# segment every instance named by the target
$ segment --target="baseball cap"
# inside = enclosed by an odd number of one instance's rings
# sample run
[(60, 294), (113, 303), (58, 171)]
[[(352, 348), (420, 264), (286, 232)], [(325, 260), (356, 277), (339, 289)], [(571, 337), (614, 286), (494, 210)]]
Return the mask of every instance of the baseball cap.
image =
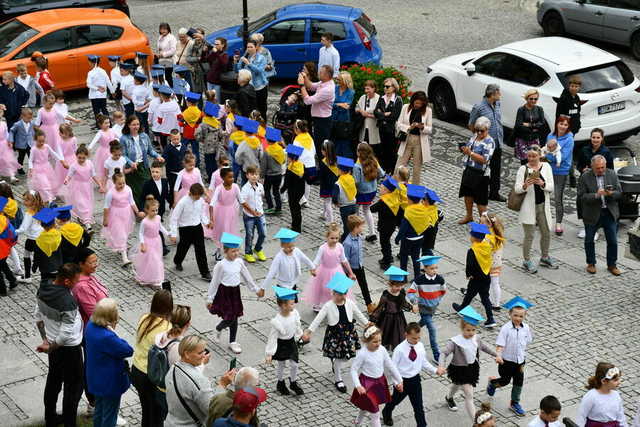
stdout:
[(251, 413), (263, 402), (267, 400), (267, 394), (264, 389), (257, 387), (244, 387), (234, 392), (233, 402), (233, 406), (243, 413)]

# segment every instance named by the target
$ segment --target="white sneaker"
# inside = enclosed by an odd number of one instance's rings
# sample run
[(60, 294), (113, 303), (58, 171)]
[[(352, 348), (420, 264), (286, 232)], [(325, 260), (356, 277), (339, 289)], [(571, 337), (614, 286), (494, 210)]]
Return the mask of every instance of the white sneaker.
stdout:
[(583, 228), (579, 230), (578, 233), (577, 237), (580, 238), (584, 239), (585, 235), (585, 229)]
[(222, 332), (222, 330), (220, 330), (220, 331), (216, 329), (213, 337), (213, 341), (216, 343), (219, 343), (221, 338)]
[(118, 415), (116, 423), (117, 426), (125, 426), (127, 424), (127, 420), (124, 418)]
[(599, 236), (599, 234), (597, 231), (594, 236), (594, 242), (598, 240)]
[(31, 277), (27, 278), (23, 277), (25, 276), (23, 275), (17, 277), (17, 281), (21, 283), (31, 283), (32, 281)]
[(242, 349), (239, 343), (237, 342), (233, 342), (229, 344), (229, 347), (234, 353), (239, 354), (242, 352)]

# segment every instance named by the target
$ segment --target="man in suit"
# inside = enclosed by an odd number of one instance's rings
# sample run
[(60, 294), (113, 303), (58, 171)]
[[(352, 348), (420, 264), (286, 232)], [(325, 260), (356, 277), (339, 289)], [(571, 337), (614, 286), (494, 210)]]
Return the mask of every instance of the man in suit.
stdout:
[(173, 192), (178, 172), (183, 169), (183, 163), (184, 157), (188, 149), (187, 144), (182, 144), (182, 138), (178, 129), (174, 129), (170, 133), (169, 137), (170, 143), (166, 145), (163, 153), (163, 157), (165, 160), (166, 175), (168, 180), (170, 191)]
[[(151, 194), (159, 203), (158, 214), (162, 220), (166, 207), (166, 203), (170, 207), (173, 203), (173, 191), (171, 191), (169, 183), (166, 178), (161, 178), (162, 168), (162, 163), (158, 162), (154, 162), (151, 167), (150, 172), (152, 178), (144, 182), (140, 202), (142, 207), (145, 205), (146, 197)], [(168, 254), (169, 250), (165, 242), (164, 237), (161, 232), (160, 234), (163, 246), (163, 256)]]
[(618, 220), (620, 215), (619, 206), (622, 190), (616, 173), (612, 170), (606, 168), (606, 159), (601, 155), (596, 155), (591, 160), (591, 169), (582, 174), (578, 183), (578, 202), (582, 207), (582, 217), (585, 227), (585, 237), (584, 242), (587, 266), (587, 271), (592, 274), (596, 273), (596, 264), (594, 236), (598, 228), (602, 227), (607, 241), (606, 259), (609, 272), (615, 276), (619, 276), (622, 272), (616, 267), (617, 257), (617, 234)]

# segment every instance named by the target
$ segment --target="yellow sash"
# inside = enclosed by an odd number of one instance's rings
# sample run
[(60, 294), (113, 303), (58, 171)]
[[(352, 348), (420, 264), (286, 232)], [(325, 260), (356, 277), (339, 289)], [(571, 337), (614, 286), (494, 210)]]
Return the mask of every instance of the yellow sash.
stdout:
[(436, 206), (430, 206), (428, 207), (420, 203), (416, 204), (408, 205), (405, 210), (404, 216), (413, 228), (417, 235), (421, 235), (427, 228), (432, 226), (436, 223), (438, 216)]
[(397, 191), (399, 192), (400, 206), (402, 209), (406, 209), (408, 205), (407, 188), (405, 184), (399, 182)]
[(327, 168), (333, 172), (335, 176), (339, 176), (339, 171), (337, 165), (333, 165), (333, 166), (329, 164), (326, 158), (323, 158), (323, 162), (327, 167)]
[(16, 201), (12, 198), (8, 198), (8, 200), (3, 211), (5, 214), (11, 218), (15, 218), (18, 209), (18, 205)]
[(489, 274), (490, 269), (492, 264), (492, 253), (493, 251), (491, 243), (486, 239), (481, 242), (472, 242), (471, 248), (475, 255), (477, 261), (480, 267), (484, 274)]
[(212, 127), (217, 129), (220, 128), (220, 122), (217, 118), (210, 116), (204, 116), (203, 121), (203, 123), (205, 123)]
[(342, 188), (346, 195), (349, 200), (354, 200), (355, 198), (357, 189), (356, 188), (355, 180), (351, 174), (347, 173), (339, 176), (337, 181), (339, 186)]
[(235, 131), (230, 134), (230, 139), (237, 145), (239, 145), (244, 139), (245, 141), (245, 132), (243, 131)]
[(400, 205), (400, 195), (397, 189), (392, 192), (381, 195), (381, 200), (387, 205), (394, 215), (397, 215)]
[(266, 133), (266, 131), (265, 127), (260, 125), (258, 129), (258, 136), (263, 137), (265, 137)]
[(200, 109), (196, 106), (190, 106), (183, 111), (182, 114), (184, 120), (189, 126), (193, 127), (198, 121), (202, 115), (202, 113)]
[(61, 226), (59, 230), (60, 230), (61, 235), (73, 245), (77, 247), (82, 237), (84, 229), (77, 223), (68, 222)]
[(289, 170), (301, 178), (304, 174), (304, 164), (298, 160), (294, 160), (296, 161), (290, 161), (287, 169)]
[(284, 150), (278, 143), (268, 144), (266, 151), (268, 155), (269, 155), (280, 164), (284, 164), (284, 163), (286, 159), (286, 155)]
[(254, 136), (246, 136), (244, 140), (251, 149), (256, 150), (260, 145), (260, 141), (258, 137)]
[(227, 119), (229, 119), (233, 124), (235, 120), (235, 118), (234, 114), (230, 112), (230, 113), (227, 114)]
[(60, 245), (62, 236), (60, 231), (54, 228), (47, 231), (44, 229), (36, 239), (36, 243), (39, 248), (44, 252), (47, 257), (50, 257), (53, 252), (57, 250)]
[(309, 133), (305, 132), (300, 134), (295, 137), (294, 142), (298, 142), (300, 146), (307, 150), (311, 150), (313, 146), (314, 142), (313, 139)]

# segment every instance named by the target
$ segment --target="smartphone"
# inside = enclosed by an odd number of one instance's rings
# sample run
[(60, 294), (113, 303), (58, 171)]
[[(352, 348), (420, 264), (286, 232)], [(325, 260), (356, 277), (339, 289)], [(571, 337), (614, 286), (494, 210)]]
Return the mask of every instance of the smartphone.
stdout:
[(606, 185), (605, 188), (605, 190), (609, 191), (613, 191), (614, 190), (614, 186), (612, 185)]
[(234, 52), (234, 56), (240, 56), (241, 54), (241, 50), (239, 49), (235, 49)]
[(229, 364), (229, 370), (232, 370), (236, 368), (237, 362), (237, 360), (234, 356), (234, 358), (232, 358)]
[(162, 289), (167, 291), (172, 292), (171, 283), (170, 281), (166, 280), (162, 282)]

